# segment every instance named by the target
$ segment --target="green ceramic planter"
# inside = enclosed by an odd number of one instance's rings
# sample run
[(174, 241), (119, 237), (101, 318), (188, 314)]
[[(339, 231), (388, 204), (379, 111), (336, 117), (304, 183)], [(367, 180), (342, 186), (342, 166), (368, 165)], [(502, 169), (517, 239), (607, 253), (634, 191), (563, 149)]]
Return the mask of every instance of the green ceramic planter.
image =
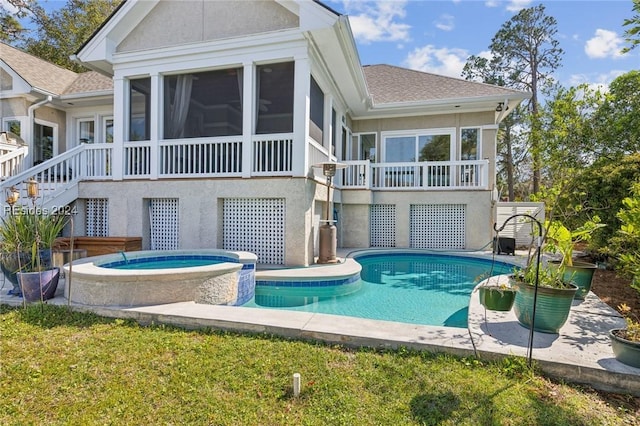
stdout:
[(487, 309), (497, 311), (508, 311), (512, 308), (515, 298), (516, 291), (512, 289), (501, 289), (493, 287), (489, 287), (479, 286), (479, 295), (480, 303)]
[[(538, 292), (536, 308), (536, 317), (534, 323), (534, 330), (546, 333), (558, 333), (568, 318), (574, 297), (578, 287), (569, 283), (567, 288), (559, 289), (560, 288), (539, 287)], [(527, 328), (531, 327), (533, 314), (534, 286), (518, 281), (514, 281), (514, 284), (517, 289), (513, 309), (518, 321)]]
[[(583, 300), (590, 291), (594, 274), (597, 266), (594, 264), (584, 262), (574, 261), (572, 266), (565, 266), (563, 277), (564, 282), (573, 282), (578, 288), (575, 297), (577, 299)], [(556, 266), (560, 263), (556, 261), (550, 261), (549, 265)]]
[(635, 342), (627, 340), (619, 336), (618, 333), (622, 332), (622, 329), (612, 329), (609, 333), (613, 352), (617, 360), (625, 364), (636, 368), (640, 368), (640, 342)]

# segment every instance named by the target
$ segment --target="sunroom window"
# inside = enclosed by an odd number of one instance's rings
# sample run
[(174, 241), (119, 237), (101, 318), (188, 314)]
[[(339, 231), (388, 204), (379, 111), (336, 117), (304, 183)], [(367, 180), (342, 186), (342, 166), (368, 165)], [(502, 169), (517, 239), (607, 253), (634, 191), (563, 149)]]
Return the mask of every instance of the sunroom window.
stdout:
[(256, 116), (256, 134), (285, 133), (293, 132), (294, 79), (294, 62), (287, 62), (285, 63), (280, 63), (261, 65), (256, 67), (256, 88), (257, 98), (256, 107), (257, 111)]
[(129, 138), (130, 141), (145, 141), (150, 139), (150, 119), (151, 77), (135, 79), (130, 80), (130, 95)]
[(388, 135), (384, 137), (384, 144), (385, 162), (448, 161), (452, 159), (452, 147), (453, 131), (423, 131), (416, 134)]
[(310, 92), (310, 128), (309, 132), (312, 139), (321, 144), (323, 143), (324, 110), (324, 93), (313, 77), (311, 77)]
[(166, 76), (164, 78), (164, 139), (173, 139), (238, 135), (242, 134), (242, 123), (243, 113), (242, 96), (243, 78), (242, 67), (221, 70)]

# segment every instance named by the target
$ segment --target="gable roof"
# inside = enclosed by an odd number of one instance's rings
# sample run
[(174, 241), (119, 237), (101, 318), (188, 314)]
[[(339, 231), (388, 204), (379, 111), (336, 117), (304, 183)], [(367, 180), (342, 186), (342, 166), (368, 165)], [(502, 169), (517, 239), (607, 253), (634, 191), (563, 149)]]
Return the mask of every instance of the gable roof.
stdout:
[(0, 59), (26, 82), (34, 90), (60, 96), (59, 95), (113, 90), (113, 83), (111, 79), (93, 71), (82, 73), (77, 73), (61, 67), (4, 43), (0, 42)]
[(0, 43), (0, 59), (33, 88), (53, 94), (61, 94), (77, 77), (77, 73), (58, 66), (4, 43)]
[(377, 65), (364, 66), (363, 69), (373, 106), (381, 106), (385, 104), (408, 103), (429, 101), (495, 97), (509, 97), (524, 93), (519, 91), (502, 87), (424, 72), (395, 66), (381, 64)]

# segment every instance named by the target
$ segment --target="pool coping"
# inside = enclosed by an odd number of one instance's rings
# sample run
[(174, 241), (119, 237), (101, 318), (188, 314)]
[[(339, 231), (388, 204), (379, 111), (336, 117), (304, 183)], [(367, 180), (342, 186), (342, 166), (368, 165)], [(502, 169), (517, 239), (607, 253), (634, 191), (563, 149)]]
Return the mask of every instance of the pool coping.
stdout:
[[(170, 324), (189, 329), (210, 328), (242, 332), (275, 334), (283, 337), (319, 341), (351, 347), (397, 348), (401, 347), (466, 356), (477, 356), (482, 359), (491, 360), (513, 355), (527, 357), (529, 330), (518, 323), (512, 311), (504, 312), (486, 311), (479, 302), (478, 292), (474, 291), (470, 297), (468, 329), (419, 325), (313, 313), (243, 307), (208, 305), (184, 302), (142, 307), (99, 307), (73, 304), (69, 305), (75, 310), (91, 312), (108, 317), (133, 319), (143, 324)], [(548, 375), (570, 382), (588, 385), (597, 389), (640, 396), (640, 370), (615, 361), (608, 336), (608, 330), (623, 325), (624, 321), (617, 312), (601, 301), (593, 293), (589, 293), (584, 301), (574, 301), (568, 321), (558, 334), (534, 333), (532, 356), (537, 366)], [(332, 275), (333, 268), (338, 273), (344, 264), (329, 264), (316, 268), (298, 268), (286, 270), (290, 274), (308, 272), (312, 269), (314, 274)], [(4, 287), (0, 294), (0, 304), (19, 305), (23, 299), (7, 296)], [(68, 305), (59, 288), (55, 298), (48, 303)], [(513, 256), (496, 255), (497, 260), (514, 262)], [(272, 270), (274, 274), (285, 270)], [(64, 279), (59, 286), (64, 288)]]

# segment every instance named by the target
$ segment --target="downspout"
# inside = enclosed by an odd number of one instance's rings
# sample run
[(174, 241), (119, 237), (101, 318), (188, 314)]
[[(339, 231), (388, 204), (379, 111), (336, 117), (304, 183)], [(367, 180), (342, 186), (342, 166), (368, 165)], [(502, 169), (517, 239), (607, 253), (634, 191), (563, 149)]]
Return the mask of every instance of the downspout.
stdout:
[(29, 147), (29, 152), (27, 157), (25, 160), (30, 168), (33, 166), (32, 161), (32, 153), (35, 149), (34, 142), (34, 138), (35, 114), (35, 110), (44, 105), (48, 103), (52, 102), (53, 97), (49, 94), (45, 99), (28, 107), (28, 126), (27, 133), (28, 133), (24, 139), (28, 143)]

